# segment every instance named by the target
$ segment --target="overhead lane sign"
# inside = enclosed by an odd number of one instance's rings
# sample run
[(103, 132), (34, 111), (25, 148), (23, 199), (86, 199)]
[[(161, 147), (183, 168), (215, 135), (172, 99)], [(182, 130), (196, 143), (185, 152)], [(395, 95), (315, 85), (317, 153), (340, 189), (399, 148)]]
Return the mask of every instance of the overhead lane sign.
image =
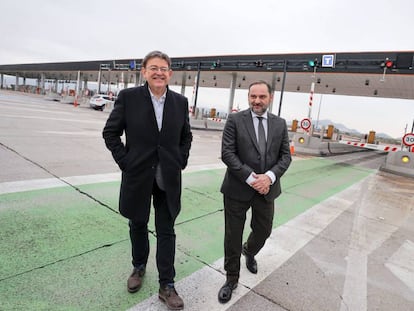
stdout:
[(327, 67), (334, 68), (335, 66), (335, 56), (334, 54), (330, 54), (328, 55), (323, 55), (322, 58), (322, 67)]

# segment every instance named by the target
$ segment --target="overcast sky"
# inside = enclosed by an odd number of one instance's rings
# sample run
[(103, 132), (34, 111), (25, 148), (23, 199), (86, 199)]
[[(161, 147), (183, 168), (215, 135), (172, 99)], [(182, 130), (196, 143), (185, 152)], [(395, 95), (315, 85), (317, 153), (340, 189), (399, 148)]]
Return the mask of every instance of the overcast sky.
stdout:
[[(287, 1), (267, 0), (210, 0), (206, 1), (188, 0), (116, 0), (73, 0), (69, 1), (47, 0), (0, 0), (0, 30), (2, 34), (0, 42), (0, 64), (134, 58), (142, 58), (147, 52), (155, 49), (164, 51), (172, 57), (237, 54), (275, 54), (282, 53), (396, 51), (413, 50), (414, 0), (291, 0)], [(323, 96), (320, 114), (320, 119), (330, 119), (361, 131), (374, 130), (387, 133), (395, 137), (403, 135), (407, 123), (410, 131), (414, 116), (414, 100), (392, 100), (331, 96)], [(296, 95), (285, 95), (282, 115), (287, 119), (307, 116), (309, 95), (303, 94), (300, 98)], [(225, 108), (228, 103), (228, 90), (220, 92), (206, 91), (198, 93), (200, 103), (220, 102)], [(246, 102), (246, 95), (240, 91), (235, 97), (242, 107)], [(320, 98), (315, 93), (313, 118), (316, 118)]]

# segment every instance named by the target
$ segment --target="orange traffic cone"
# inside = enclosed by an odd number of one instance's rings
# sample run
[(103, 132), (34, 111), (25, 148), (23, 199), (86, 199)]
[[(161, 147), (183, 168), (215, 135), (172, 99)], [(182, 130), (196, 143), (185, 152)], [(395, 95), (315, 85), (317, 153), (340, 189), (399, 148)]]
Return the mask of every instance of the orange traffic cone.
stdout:
[(290, 143), (290, 153), (291, 155), (295, 155), (295, 150), (294, 143), (292, 140)]
[(74, 107), (77, 107), (79, 105), (77, 97), (75, 97), (74, 103)]

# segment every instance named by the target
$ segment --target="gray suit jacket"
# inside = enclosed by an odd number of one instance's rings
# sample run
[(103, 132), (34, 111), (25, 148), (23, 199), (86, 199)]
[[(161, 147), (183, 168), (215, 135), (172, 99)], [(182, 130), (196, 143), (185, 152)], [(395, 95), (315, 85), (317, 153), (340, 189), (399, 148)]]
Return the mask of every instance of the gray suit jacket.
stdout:
[[(250, 109), (248, 109), (238, 113), (230, 114), (228, 118), (223, 132), (222, 145), (222, 161), (227, 165), (227, 170), (221, 188), (221, 192), (230, 198), (242, 201), (248, 201), (253, 197), (256, 191), (246, 183), (246, 180), (253, 171), (257, 173), (265, 173), (260, 171), (260, 153), (257, 141)], [(287, 126), (285, 120), (269, 112), (268, 115), (268, 128), (266, 158), (266, 167), (265, 171), (271, 170), (276, 176), (276, 181), (270, 188), (269, 194), (265, 195), (265, 199), (269, 202), (278, 197), (281, 193), (280, 178), (288, 168), (291, 162), (290, 147)]]

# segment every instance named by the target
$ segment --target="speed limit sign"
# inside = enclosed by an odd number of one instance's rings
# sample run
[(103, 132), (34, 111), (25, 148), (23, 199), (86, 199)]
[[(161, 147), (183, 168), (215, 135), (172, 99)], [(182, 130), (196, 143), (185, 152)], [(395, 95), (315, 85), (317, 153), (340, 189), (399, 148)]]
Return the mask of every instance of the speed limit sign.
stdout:
[(408, 133), (404, 135), (402, 141), (405, 146), (414, 146), (414, 133)]
[(307, 131), (311, 126), (311, 120), (309, 118), (305, 118), (301, 120), (301, 128), (302, 128)]

